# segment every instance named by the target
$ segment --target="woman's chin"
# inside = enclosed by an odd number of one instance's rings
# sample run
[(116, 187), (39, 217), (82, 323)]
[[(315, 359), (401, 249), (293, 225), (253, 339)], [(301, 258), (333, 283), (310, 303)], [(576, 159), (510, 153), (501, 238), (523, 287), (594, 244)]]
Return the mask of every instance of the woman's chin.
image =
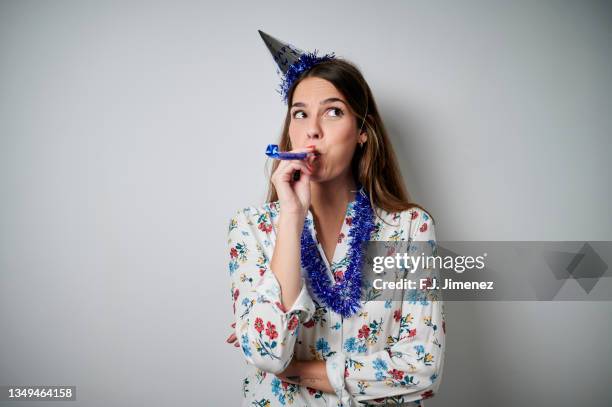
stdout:
[(316, 169), (310, 176), (310, 182), (318, 183), (321, 182), (321, 175), (317, 173)]

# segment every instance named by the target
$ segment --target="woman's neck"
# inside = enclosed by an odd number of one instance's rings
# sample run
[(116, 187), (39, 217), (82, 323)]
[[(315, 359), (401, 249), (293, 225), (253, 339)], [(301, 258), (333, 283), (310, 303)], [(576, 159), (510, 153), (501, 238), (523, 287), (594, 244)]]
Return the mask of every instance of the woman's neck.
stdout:
[(351, 174), (348, 174), (348, 176), (336, 179), (323, 183), (311, 183), (311, 210), (314, 216), (318, 218), (328, 219), (339, 214), (343, 215), (346, 210), (348, 203), (352, 201), (355, 197), (356, 184)]

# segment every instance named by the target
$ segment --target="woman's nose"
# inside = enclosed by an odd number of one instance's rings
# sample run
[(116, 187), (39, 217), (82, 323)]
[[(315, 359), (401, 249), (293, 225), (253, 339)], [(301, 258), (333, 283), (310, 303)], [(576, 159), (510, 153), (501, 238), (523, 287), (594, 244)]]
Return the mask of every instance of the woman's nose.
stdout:
[(312, 126), (307, 132), (307, 138), (310, 139), (320, 139), (322, 136), (322, 132), (320, 128), (316, 125), (314, 126)]
[(307, 132), (307, 138), (310, 139), (318, 139), (322, 137), (322, 133), (321, 129), (320, 124), (316, 118), (312, 118), (310, 122), (308, 123)]

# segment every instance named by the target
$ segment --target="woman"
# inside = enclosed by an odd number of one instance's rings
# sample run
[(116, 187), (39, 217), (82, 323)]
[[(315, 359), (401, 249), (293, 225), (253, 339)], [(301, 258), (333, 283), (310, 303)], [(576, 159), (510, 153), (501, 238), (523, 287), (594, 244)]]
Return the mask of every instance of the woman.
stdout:
[(372, 241), (406, 240), (436, 242), (433, 219), (425, 209), (408, 201), (396, 159), (369, 87), (355, 65), (330, 55), (318, 58), (315, 53), (305, 53), (259, 31), (286, 78), (281, 87), (288, 109), (280, 144), (282, 151), (311, 152), (306, 160), (274, 161), (267, 204), (239, 209), (229, 224), (229, 247), (235, 332), (227, 339), (242, 349), (245, 358), (256, 370), (243, 381), (244, 406), (345, 406), (390, 404), (419, 405), (437, 391), (444, 360), (445, 332), (443, 305), (441, 301), (372, 301), (359, 297), (359, 290), (349, 290), (351, 280), (360, 281), (357, 274), (364, 259), (359, 240)]

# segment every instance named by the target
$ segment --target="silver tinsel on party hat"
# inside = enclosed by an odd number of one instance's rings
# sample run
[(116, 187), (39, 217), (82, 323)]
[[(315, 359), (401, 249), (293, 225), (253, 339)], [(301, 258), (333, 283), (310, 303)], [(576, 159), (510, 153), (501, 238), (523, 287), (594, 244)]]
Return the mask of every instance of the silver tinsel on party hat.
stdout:
[(316, 48), (313, 52), (305, 52), (290, 44), (279, 40), (258, 29), (260, 35), (274, 59), (277, 65), (277, 74), (283, 78), (278, 91), (282, 96), (286, 105), (288, 101), (288, 93), (292, 85), (300, 76), (303, 72), (309, 69), (316, 64), (322, 62), (336, 58), (333, 53), (318, 57)]

